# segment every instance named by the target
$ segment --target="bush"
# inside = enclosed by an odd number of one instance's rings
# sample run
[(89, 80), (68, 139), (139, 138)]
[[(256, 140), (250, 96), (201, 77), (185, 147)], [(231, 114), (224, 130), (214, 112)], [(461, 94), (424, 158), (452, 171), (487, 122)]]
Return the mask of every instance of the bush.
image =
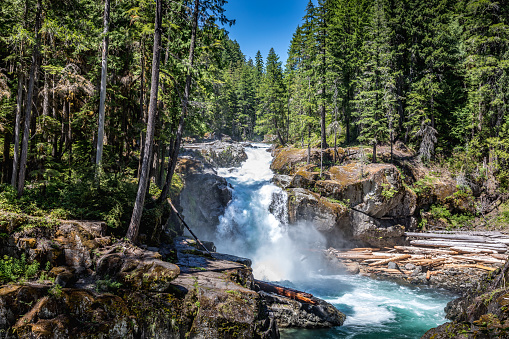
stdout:
[(36, 277), (39, 271), (39, 262), (35, 261), (29, 264), (26, 259), (25, 254), (22, 254), (20, 259), (12, 258), (14, 257), (4, 256), (0, 261), (0, 281), (2, 284), (5, 283), (22, 280), (22, 281), (30, 279)]

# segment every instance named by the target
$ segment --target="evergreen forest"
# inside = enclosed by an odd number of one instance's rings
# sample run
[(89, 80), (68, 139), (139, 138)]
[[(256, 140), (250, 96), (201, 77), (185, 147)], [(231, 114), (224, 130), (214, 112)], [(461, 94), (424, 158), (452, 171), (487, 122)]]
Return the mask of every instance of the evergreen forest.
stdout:
[(245, 57), (238, 43), (228, 37), (227, 29), (236, 22), (225, 14), (226, 0), (61, 0), (8, 0), (0, 3), (0, 140), (3, 144), (0, 203), (33, 215), (51, 213), (54, 217), (104, 220), (121, 234), (136, 239), (140, 225), (162, 217), (161, 202), (176, 192), (182, 184), (175, 172), (178, 153), (184, 141), (212, 135), (227, 135), (237, 141), (268, 141), (276, 144), (326, 149), (330, 147), (365, 146), (373, 149), (371, 161), (377, 162), (377, 147), (389, 147), (401, 143), (415, 150), (423, 163), (448, 163), (467, 177), (480, 169), (479, 164), (489, 163), (503, 192), (509, 186), (509, 0), (319, 0), (302, 9), (303, 17), (290, 42), (285, 65), (272, 48), (266, 57), (258, 52), (254, 60)]

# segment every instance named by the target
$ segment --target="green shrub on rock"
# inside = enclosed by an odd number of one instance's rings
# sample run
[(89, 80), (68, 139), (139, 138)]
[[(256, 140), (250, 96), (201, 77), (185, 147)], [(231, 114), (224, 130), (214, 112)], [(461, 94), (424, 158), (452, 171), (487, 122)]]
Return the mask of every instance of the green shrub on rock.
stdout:
[(23, 280), (27, 280), (36, 277), (39, 271), (39, 262), (35, 261), (31, 263), (27, 262), (25, 254), (22, 254), (20, 259), (15, 258), (7, 256), (7, 255), (0, 259), (0, 283), (2, 284), (15, 281)]

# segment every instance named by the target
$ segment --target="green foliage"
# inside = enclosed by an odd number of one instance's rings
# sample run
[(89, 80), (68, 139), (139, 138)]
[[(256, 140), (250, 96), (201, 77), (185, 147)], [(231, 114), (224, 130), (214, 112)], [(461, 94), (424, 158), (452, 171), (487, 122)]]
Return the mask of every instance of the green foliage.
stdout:
[(440, 205), (432, 205), (432, 206), (429, 212), (429, 219), (435, 220), (439, 220), (441, 219), (445, 221), (453, 228), (460, 228), (464, 227), (466, 228), (470, 227), (473, 221), (474, 217), (473, 215), (462, 213), (455, 214), (450, 211), (447, 207)]
[(115, 292), (120, 288), (122, 287), (122, 283), (112, 280), (107, 274), (104, 278), (96, 281), (96, 290), (99, 292)]
[(54, 284), (48, 291), (49, 294), (57, 298), (59, 298), (62, 296), (63, 290), (62, 292), (62, 287), (58, 284)]
[(28, 263), (25, 254), (22, 254), (20, 259), (15, 258), (7, 256), (7, 255), (0, 259), (0, 283), (4, 284), (5, 283), (12, 282), (25, 281), (30, 279), (35, 278), (38, 273), (40, 264), (36, 261), (31, 262), (33, 263)]
[(398, 191), (396, 188), (389, 184), (383, 184), (382, 182), (382, 186), (383, 188), (381, 194), (386, 200), (389, 200), (393, 198)]
[(421, 195), (428, 194), (431, 192), (432, 188), (433, 179), (429, 176), (425, 176), (425, 177), (415, 182), (411, 187), (411, 188), (418, 196)]

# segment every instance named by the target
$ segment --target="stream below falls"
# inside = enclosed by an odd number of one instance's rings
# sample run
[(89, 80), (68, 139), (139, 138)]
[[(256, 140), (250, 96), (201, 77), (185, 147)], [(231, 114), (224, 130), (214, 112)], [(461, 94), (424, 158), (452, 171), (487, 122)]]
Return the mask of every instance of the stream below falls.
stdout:
[(283, 190), (271, 183), (273, 173), (269, 167), (272, 160), (267, 145), (256, 144), (246, 150), (248, 158), (241, 168), (218, 169), (218, 175), (225, 177), (233, 188), (233, 197), (220, 221), (213, 239), (218, 251), (252, 259), (255, 278), (274, 282), (287, 287), (291, 287), (311, 293), (329, 302), (346, 314), (347, 318), (343, 326), (330, 329), (311, 330), (295, 329), (285, 329), (281, 331), (281, 338), (419, 338), (429, 329), (445, 322), (444, 309), (447, 303), (455, 297), (447, 292), (403, 286), (391, 282), (375, 280), (360, 276), (348, 275), (331, 275), (327, 273), (317, 253), (317, 249), (325, 249), (325, 239), (309, 224), (287, 225), (286, 194)]

